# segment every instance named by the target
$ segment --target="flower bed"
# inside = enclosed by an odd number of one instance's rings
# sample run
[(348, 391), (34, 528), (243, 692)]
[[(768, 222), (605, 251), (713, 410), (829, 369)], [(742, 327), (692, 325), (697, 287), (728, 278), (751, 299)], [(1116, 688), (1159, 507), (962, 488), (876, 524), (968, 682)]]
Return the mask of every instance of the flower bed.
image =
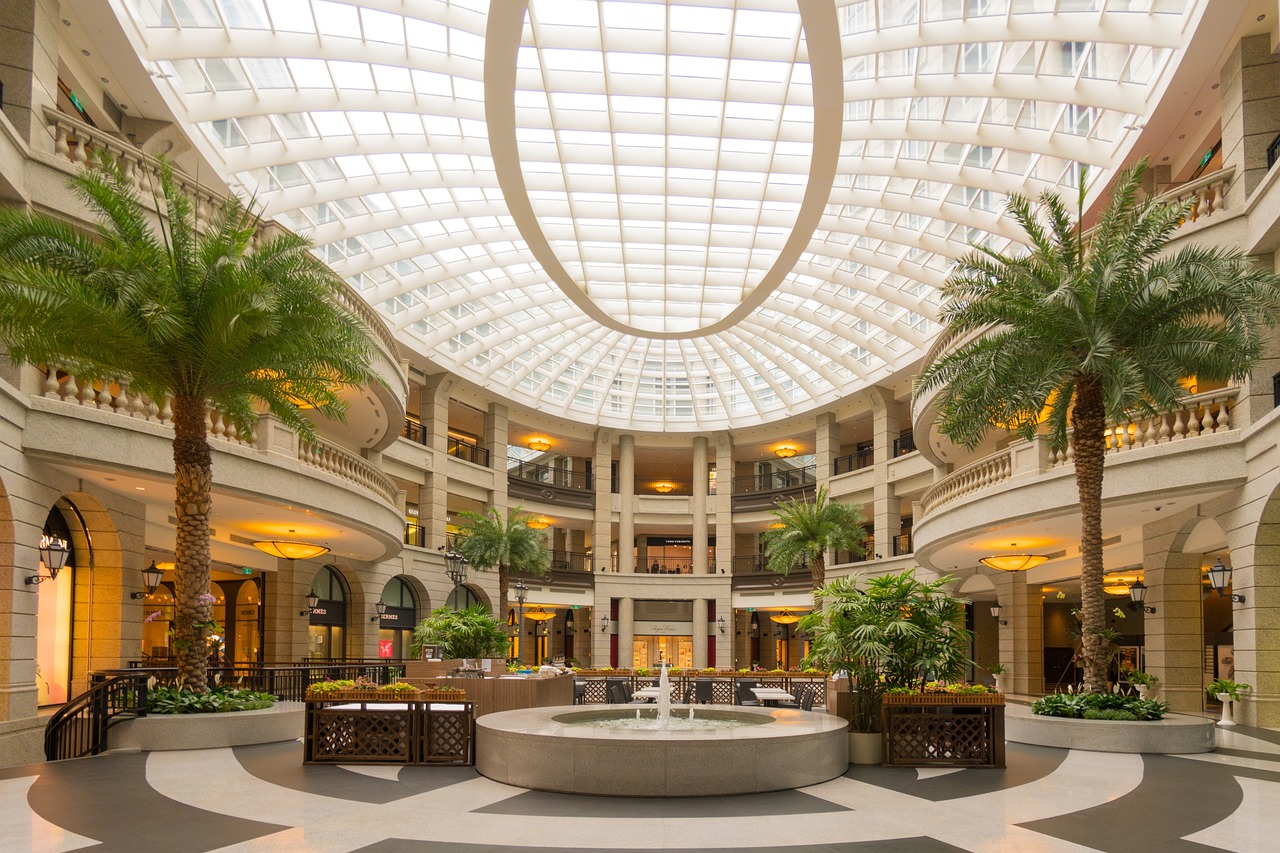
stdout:
[(224, 713), (268, 709), (276, 702), (274, 695), (245, 689), (216, 687), (204, 693), (198, 693), (184, 689), (154, 686), (147, 691), (147, 710), (149, 714), (175, 714)]
[(1051, 694), (1035, 700), (1031, 707), (1033, 714), (1043, 716), (1116, 721), (1121, 722), (1153, 721), (1162, 719), (1169, 710), (1169, 704), (1156, 700), (1115, 694), (1082, 693), (1078, 694)]

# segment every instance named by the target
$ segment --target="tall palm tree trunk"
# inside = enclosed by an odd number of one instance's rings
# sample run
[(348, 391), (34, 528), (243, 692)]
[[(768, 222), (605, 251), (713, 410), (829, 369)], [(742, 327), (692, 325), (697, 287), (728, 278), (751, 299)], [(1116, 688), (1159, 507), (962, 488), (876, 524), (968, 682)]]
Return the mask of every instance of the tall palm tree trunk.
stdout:
[(1082, 591), (1081, 624), (1082, 649), (1085, 667), (1084, 686), (1087, 691), (1103, 693), (1107, 690), (1108, 640), (1099, 633), (1105, 628), (1105, 602), (1102, 588), (1104, 571), (1102, 550), (1101, 507), (1105, 450), (1105, 411), (1100, 378), (1086, 377), (1077, 384), (1075, 401), (1071, 416), (1078, 496), (1081, 509), (1081, 581)]
[[(811, 563), (811, 580), (812, 588), (814, 592), (821, 588), (825, 585), (825, 551), (819, 551), (814, 557)], [(815, 608), (820, 608), (821, 604), (815, 596)]]
[[(508, 565), (500, 562), (497, 568), (499, 592), (499, 609), (496, 615), (499, 620), (506, 620), (509, 608), (508, 598), (509, 588), (509, 579), (510, 571)], [(522, 614), (517, 614), (517, 632), (519, 629)]]
[(206, 407), (204, 399), (178, 397), (173, 400), (175, 435), (173, 450), (175, 471), (176, 561), (175, 584), (176, 588), (174, 637), (180, 685), (201, 693), (208, 689), (207, 662), (207, 624), (212, 618), (211, 605), (202, 599), (211, 589), (209, 518), (211, 503), (212, 458), (206, 430)]

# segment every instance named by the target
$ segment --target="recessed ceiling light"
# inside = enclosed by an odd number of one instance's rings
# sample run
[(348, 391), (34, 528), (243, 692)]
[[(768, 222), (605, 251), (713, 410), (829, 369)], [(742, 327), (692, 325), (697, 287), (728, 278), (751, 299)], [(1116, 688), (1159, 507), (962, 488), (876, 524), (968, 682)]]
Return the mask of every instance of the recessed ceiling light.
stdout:
[(139, 486), (135, 486), (135, 490), (141, 491), (145, 491), (145, 487)]
[(71, 26), (71, 22), (67, 19), (62, 19), (62, 24), (67, 27)]
[(1265, 13), (1263, 14), (1259, 14), (1256, 19), (1258, 22), (1262, 21), (1266, 18), (1266, 14)]
[(104, 77), (100, 77), (101, 82), (104, 84), (109, 84), (109, 82), (108, 78)]
[(92, 54), (86, 49), (82, 49), (81, 52), (84, 57), (88, 57)]
[(1216, 90), (1219, 88), (1220, 84), (1218, 83), (1214, 83), (1211, 87), (1212, 90)]
[(1196, 116), (1201, 116), (1202, 114), (1202, 110), (1196, 110), (1194, 114)]
[(1162, 158), (1162, 162), (1166, 162), (1169, 160), (1169, 156), (1165, 156)]
[(1177, 138), (1181, 140), (1186, 138), (1186, 134), (1180, 134)]

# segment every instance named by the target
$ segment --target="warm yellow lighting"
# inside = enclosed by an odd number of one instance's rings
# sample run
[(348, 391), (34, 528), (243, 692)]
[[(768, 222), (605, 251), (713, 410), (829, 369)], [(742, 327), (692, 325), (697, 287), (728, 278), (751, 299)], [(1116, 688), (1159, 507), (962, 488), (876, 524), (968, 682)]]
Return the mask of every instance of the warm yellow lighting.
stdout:
[(164, 561), (160, 562), (156, 562), (155, 566), (162, 571), (173, 571), (176, 567), (176, 563), (172, 561)]
[[(289, 539), (260, 540), (252, 543), (256, 547), (264, 552), (277, 557), (290, 560), (309, 559), (328, 553), (330, 549), (326, 546)], [(288, 533), (292, 535), (295, 531), (291, 529)]]
[(1131, 585), (1142, 579), (1140, 577), (1131, 575), (1127, 576), (1113, 575), (1103, 577), (1103, 591), (1109, 595), (1128, 595)]
[(781, 521), (776, 521), (770, 524), (768, 529), (773, 530), (781, 530), (786, 529), (787, 525)]
[(995, 555), (981, 558), (980, 562), (990, 567), (1001, 571), (1014, 572), (1025, 571), (1047, 562), (1049, 558), (1042, 555), (1020, 554), (1009, 554), (1005, 555)]
[(555, 612), (543, 609), (541, 605), (537, 605), (531, 610), (526, 611), (523, 617), (532, 621), (539, 622), (550, 620), (555, 617)]
[(540, 437), (537, 437), (530, 439), (527, 445), (531, 450), (538, 452), (544, 452), (550, 449), (551, 445), (548, 439)]
[(801, 617), (788, 608), (784, 608), (779, 614), (769, 616), (774, 623), (790, 625), (800, 621)]
[(662, 482), (655, 484), (654, 489), (661, 494), (666, 494), (672, 492), (675, 488), (674, 484), (667, 482)]
[(542, 517), (531, 519), (526, 522), (527, 527), (536, 530), (543, 530), (549, 528), (551, 523), (549, 519)]
[(778, 458), (790, 458), (796, 455), (799, 450), (794, 445), (788, 444), (784, 444), (777, 447), (773, 451)]

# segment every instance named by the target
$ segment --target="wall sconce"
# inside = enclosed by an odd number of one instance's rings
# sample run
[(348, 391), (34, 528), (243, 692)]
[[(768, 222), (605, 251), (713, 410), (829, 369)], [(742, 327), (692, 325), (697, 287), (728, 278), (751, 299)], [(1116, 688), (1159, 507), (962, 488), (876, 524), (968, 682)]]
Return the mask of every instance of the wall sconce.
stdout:
[(149, 566), (142, 571), (145, 592), (131, 592), (129, 597), (133, 600), (139, 600), (151, 595), (155, 592), (162, 580), (163, 576), (163, 572), (153, 560)]
[[(1225, 588), (1231, 584), (1233, 569), (1224, 565), (1220, 557), (1210, 569), (1208, 573), (1211, 587), (1221, 597), (1227, 597), (1234, 603), (1244, 603), (1246, 599), (1243, 595), (1236, 594), (1224, 595)], [(28, 579), (29, 583), (34, 581)]]
[(38, 574), (25, 578), (25, 584), (38, 584), (46, 580), (55, 580), (58, 573), (66, 564), (69, 557), (69, 548), (66, 541), (56, 537), (42, 535), (39, 547), (40, 560), (48, 572), (47, 576)]
[(601, 629), (602, 633), (607, 632), (609, 627), (610, 621), (610, 617), (607, 615), (603, 615), (601, 618), (601, 623), (602, 627)]
[(997, 601), (995, 604), (991, 605), (990, 610), (991, 615), (1002, 625), (1007, 625), (1009, 624), (1008, 620), (1004, 620), (1000, 619), (1002, 611), (1002, 607)]
[(726, 632), (726, 621), (724, 617), (720, 616), (717, 621), (717, 625), (720, 633), (722, 634)]
[(544, 452), (550, 449), (551, 443), (546, 438), (540, 437), (536, 437), (529, 440), (527, 444), (528, 448), (536, 452)]
[(564, 623), (564, 632), (566, 635), (574, 633), (575, 627), (574, 611), (571, 609), (566, 612)]
[(308, 616), (317, 608), (320, 599), (318, 594), (313, 590), (306, 595), (307, 609), (299, 612), (300, 616)]
[(377, 622), (385, 615), (387, 608), (386, 601), (380, 600), (375, 603), (376, 615), (371, 618), (370, 622)]
[(1145, 598), (1148, 587), (1139, 579), (1130, 585), (1128, 591), (1131, 601), (1129, 606), (1131, 610), (1136, 611), (1140, 607), (1145, 613), (1152, 614), (1156, 613), (1156, 608), (1152, 606), (1144, 606)]

